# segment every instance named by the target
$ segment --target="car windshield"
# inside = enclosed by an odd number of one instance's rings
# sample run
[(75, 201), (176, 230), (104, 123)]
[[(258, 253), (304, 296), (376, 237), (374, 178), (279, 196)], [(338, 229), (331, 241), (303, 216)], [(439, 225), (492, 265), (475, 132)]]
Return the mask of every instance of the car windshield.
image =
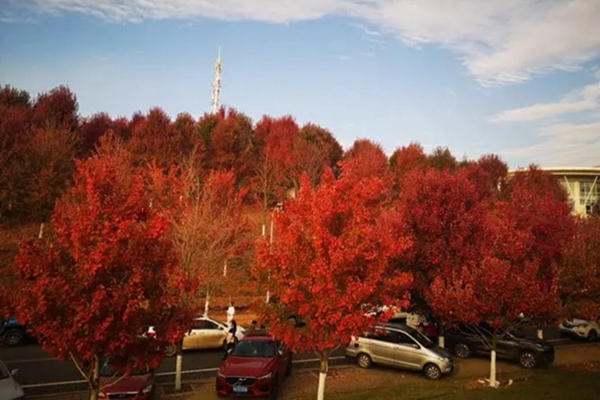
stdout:
[(233, 352), (232, 356), (242, 357), (263, 358), (267, 358), (274, 357), (276, 353), (276, 347), (275, 342), (260, 341), (248, 340), (242, 340), (238, 345)]
[[(110, 360), (106, 360), (103, 364), (100, 370), (100, 376), (107, 377), (119, 376), (123, 374), (119, 372), (114, 369), (110, 364)], [(140, 368), (132, 371), (129, 375), (144, 375), (149, 373), (149, 370), (147, 366), (143, 367), (145, 368)]]
[(10, 373), (9, 372), (6, 368), (4, 364), (1, 361), (0, 364), (0, 380), (6, 379), (10, 377)]
[(417, 330), (413, 330), (415, 331), (410, 332), (411, 336), (422, 346), (426, 348), (430, 348), (435, 347), (435, 345), (432, 341)]

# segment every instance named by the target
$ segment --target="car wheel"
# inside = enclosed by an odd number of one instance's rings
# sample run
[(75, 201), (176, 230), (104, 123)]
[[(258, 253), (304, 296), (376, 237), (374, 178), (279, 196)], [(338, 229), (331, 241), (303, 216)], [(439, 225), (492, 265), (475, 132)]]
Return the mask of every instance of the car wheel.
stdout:
[(173, 344), (166, 346), (164, 350), (164, 353), (166, 357), (172, 357), (176, 355), (177, 353), (177, 345)]
[(537, 359), (536, 355), (532, 352), (528, 351), (526, 351), (520, 354), (519, 361), (520, 365), (525, 368), (530, 369), (534, 368), (537, 364)]
[(468, 345), (464, 343), (459, 343), (454, 346), (454, 352), (457, 357), (462, 358), (466, 358), (470, 357), (471, 353), (470, 349)]
[(588, 334), (588, 335), (587, 339), (592, 342), (596, 341), (598, 338), (598, 333), (594, 330), (590, 330)]
[(426, 378), (433, 380), (437, 380), (441, 378), (442, 376), (441, 370), (437, 365), (433, 364), (429, 363), (431, 364), (426, 364), (423, 370), (424, 374), (425, 374)]
[(362, 368), (367, 369), (371, 367), (372, 365), (372, 361), (371, 357), (367, 354), (363, 353), (361, 353), (357, 355), (356, 360), (357, 365)]
[(13, 329), (8, 331), (5, 335), (5, 339), (4, 340), (6, 345), (9, 346), (17, 346), (22, 344), (24, 337), (24, 336), (22, 331), (18, 329)]

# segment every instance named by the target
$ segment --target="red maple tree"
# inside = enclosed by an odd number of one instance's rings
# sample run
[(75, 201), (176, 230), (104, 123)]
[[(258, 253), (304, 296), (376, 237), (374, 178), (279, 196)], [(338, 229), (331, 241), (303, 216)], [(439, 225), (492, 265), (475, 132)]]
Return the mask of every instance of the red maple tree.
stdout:
[[(263, 238), (258, 244), (254, 275), (268, 286), (276, 301), (265, 306), (260, 314), (273, 335), (281, 339), (295, 351), (317, 352), (321, 361), (319, 395), (322, 399), (328, 366), (328, 358), (331, 351), (350, 342), (351, 336), (359, 334), (376, 322), (375, 318), (365, 316), (365, 305), (387, 305), (405, 306), (408, 287), (411, 282), (410, 274), (390, 271), (391, 259), (400, 255), (410, 246), (410, 241), (397, 232), (401, 218), (398, 213), (385, 207), (390, 196), (390, 187), (379, 177), (353, 177), (342, 164), (342, 177), (337, 180), (329, 168), (325, 172), (318, 187), (314, 188), (306, 174), (302, 177), (301, 188), (297, 199), (287, 204), (283, 210), (275, 215), (275, 233), (273, 245)], [(291, 327), (286, 316), (294, 312), (306, 325), (301, 328)]]
[(396, 190), (399, 191), (402, 185), (404, 177), (410, 172), (414, 170), (419, 170), (424, 171), (427, 167), (427, 157), (421, 144), (417, 143), (410, 143), (409, 145), (401, 147), (395, 150), (389, 160), (390, 169), (394, 173), (396, 185)]
[(263, 217), (263, 225), (266, 224), (267, 213), (269, 209), (279, 202), (283, 201), (292, 185), (288, 178), (293, 167), (294, 158), (292, 150), (299, 133), (299, 128), (294, 119), (288, 116), (275, 119), (265, 115), (256, 125), (254, 132), (255, 138), (262, 150), (254, 168), (254, 173), (251, 183), (253, 189), (261, 204)]
[(583, 218), (577, 218), (574, 235), (568, 244), (560, 268), (560, 294), (563, 307), (563, 316), (567, 318), (577, 318), (595, 321), (600, 319), (600, 217), (594, 216)]
[(347, 150), (344, 156), (343, 160), (356, 160), (350, 165), (357, 170), (352, 173), (356, 176), (359, 174), (366, 177), (371, 176), (380, 176), (391, 184), (392, 175), (388, 167), (388, 159), (381, 145), (374, 143), (367, 139), (359, 139), (354, 142), (351, 148)]
[[(60, 359), (72, 359), (90, 386), (90, 399), (96, 399), (101, 389), (99, 385), (99, 368), (102, 360), (110, 356), (125, 372), (146, 362), (153, 368), (157, 367), (163, 354), (155, 349), (180, 340), (197, 310), (190, 308), (184, 297), (195, 295), (200, 277), (187, 274), (180, 268), (177, 253), (167, 235), (170, 224), (157, 207), (150, 207), (144, 169), (134, 169), (121, 149), (117, 147), (78, 163), (74, 185), (58, 201), (52, 219), (56, 240), (25, 243), (20, 249), (15, 261), (15, 274), (18, 279), (19, 294), (15, 303), (16, 316), (19, 320), (34, 327), (36, 336), (46, 350)], [(156, 327), (156, 338), (144, 337), (150, 325)]]

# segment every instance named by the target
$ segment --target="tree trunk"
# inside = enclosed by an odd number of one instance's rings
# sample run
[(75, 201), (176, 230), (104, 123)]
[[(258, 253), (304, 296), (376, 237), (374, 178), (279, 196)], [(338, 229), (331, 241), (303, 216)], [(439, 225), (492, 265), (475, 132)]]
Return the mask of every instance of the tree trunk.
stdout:
[(211, 291), (207, 290), (205, 301), (204, 317), (208, 317), (209, 308), (210, 300), (210, 292)]
[(181, 386), (182, 366), (182, 341), (178, 343), (177, 348), (176, 361), (175, 386), (175, 390), (181, 390)]
[(443, 322), (441, 318), (439, 319), (438, 330), (438, 345), (440, 348), (444, 348), (445, 346), (445, 340), (444, 335)]
[(39, 233), (38, 238), (38, 239), (42, 239), (43, 237), (44, 225), (43, 221), (40, 225)]
[(326, 379), (328, 371), (328, 359), (329, 353), (326, 349), (325, 351), (320, 352), (320, 369), (318, 387), (318, 395), (317, 400), (324, 400), (324, 396)]
[(90, 377), (90, 400), (98, 400), (100, 389), (100, 384), (99, 380), (100, 362), (99, 358), (96, 355), (93, 362), (94, 363), (91, 376)]
[(492, 349), (491, 354), (490, 373), (489, 386), (495, 388), (499, 385), (497, 385), (496, 376), (496, 351)]

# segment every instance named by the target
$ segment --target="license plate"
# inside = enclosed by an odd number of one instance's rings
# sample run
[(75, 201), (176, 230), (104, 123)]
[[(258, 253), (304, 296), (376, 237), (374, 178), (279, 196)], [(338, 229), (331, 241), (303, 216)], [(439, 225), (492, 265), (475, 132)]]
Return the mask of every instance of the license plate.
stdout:
[(244, 386), (234, 386), (233, 388), (233, 392), (238, 393), (246, 393), (248, 392), (248, 388)]

